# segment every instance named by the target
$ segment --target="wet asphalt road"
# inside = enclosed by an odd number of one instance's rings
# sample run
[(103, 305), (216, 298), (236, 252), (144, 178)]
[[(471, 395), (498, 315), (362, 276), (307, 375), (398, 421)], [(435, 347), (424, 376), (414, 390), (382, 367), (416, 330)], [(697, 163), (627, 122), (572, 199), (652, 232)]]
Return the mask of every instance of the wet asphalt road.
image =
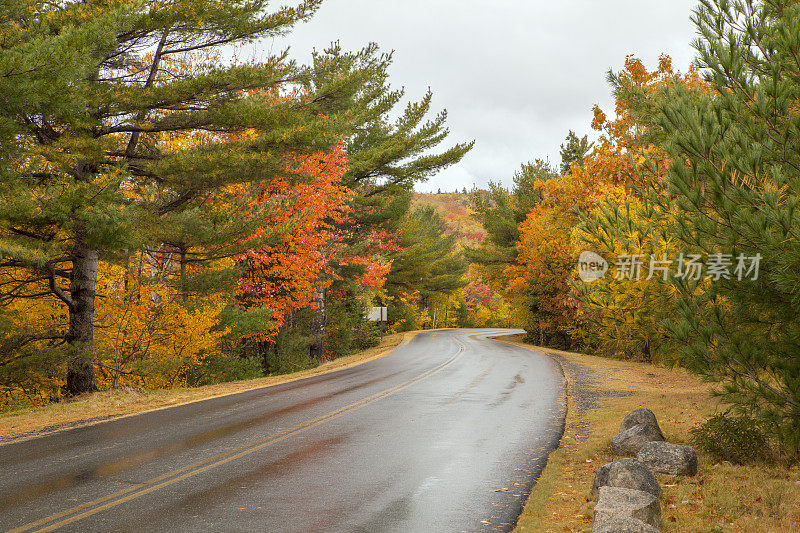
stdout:
[(298, 381), (130, 417), (0, 447), (0, 530), (129, 531), (257, 531), (280, 532), (377, 531), (430, 532), (510, 530), (532, 483), (561, 434), (564, 412), (564, 390), (559, 366), (549, 358), (515, 346), (485, 338), (510, 330), (450, 330), (422, 333), (390, 355), (361, 365)]

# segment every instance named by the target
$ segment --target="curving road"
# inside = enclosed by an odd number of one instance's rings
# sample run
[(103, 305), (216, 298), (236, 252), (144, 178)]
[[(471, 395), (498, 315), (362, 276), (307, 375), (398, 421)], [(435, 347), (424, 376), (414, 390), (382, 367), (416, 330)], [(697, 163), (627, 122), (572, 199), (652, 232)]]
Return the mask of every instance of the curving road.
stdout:
[(389, 355), (355, 367), (284, 384), (129, 417), (0, 447), (0, 531), (267, 531), (271, 532), (348, 531), (450, 532), (511, 529), (532, 484), (561, 435), (565, 411), (562, 378), (558, 365), (545, 356), (487, 337), (517, 332), (512, 330), (449, 330), (422, 333)]

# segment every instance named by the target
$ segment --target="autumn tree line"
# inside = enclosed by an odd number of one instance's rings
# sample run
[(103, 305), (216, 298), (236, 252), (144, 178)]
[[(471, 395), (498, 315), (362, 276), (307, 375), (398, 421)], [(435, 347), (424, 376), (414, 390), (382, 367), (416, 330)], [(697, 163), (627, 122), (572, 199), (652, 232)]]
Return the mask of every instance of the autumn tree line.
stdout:
[(366, 307), (388, 304), (396, 329), (456, 325), (456, 293), (465, 293), (467, 262), (435, 208), (410, 205), (414, 185), (461, 159), (472, 147), (471, 142), (442, 147), (448, 134), (445, 112), (432, 113), (430, 92), (406, 105), (403, 91), (392, 88), (387, 80), (392, 57), (374, 45), (351, 53), (336, 45), (315, 53), (307, 65), (290, 59), (285, 52), (255, 60), (241, 60), (237, 49), (263, 39), (283, 35), (313, 15), (320, 2), (311, 0), (275, 10), (264, 0), (8, 0), (0, 8), (0, 402), (4, 407), (49, 401), (106, 388), (189, 386), (301, 369), (378, 343), (380, 328), (365, 318)]
[[(188, 386), (299, 369), (376, 344), (381, 331), (364, 316), (368, 306), (389, 306), (390, 331), (451, 326), (523, 326), (534, 343), (615, 357), (683, 365), (718, 383), (730, 420), (745, 421), (790, 455), (800, 448), (800, 326), (796, 311), (800, 299), (797, 204), (799, 187), (800, 5), (791, 0), (702, 1), (693, 16), (698, 30), (697, 65), (681, 75), (664, 56), (652, 72), (633, 56), (608, 77), (617, 102), (612, 114), (594, 109), (595, 143), (569, 132), (558, 169), (540, 161), (521, 165), (508, 189), (497, 184), (472, 192), (470, 209), (483, 228), (456, 234), (446, 212), (412, 198), (413, 187), (468, 153), (471, 143), (447, 145), (446, 113), (432, 113), (430, 93), (411, 103), (387, 82), (392, 57), (374, 45), (351, 53), (334, 44), (301, 65), (284, 53), (243, 61), (236, 50), (263, 39), (287, 34), (320, 6), (316, 0), (274, 10), (263, 0), (7, 0), (0, 9), (0, 401), (3, 407), (42, 402), (105, 388)], [(576, 265), (585, 250), (606, 260), (606, 275), (586, 282)]]
[[(800, 453), (800, 210), (800, 64), (797, 53), (800, 36), (800, 3), (787, 0), (742, 1), (702, 0), (693, 17), (698, 33), (696, 66), (682, 75), (665, 55), (652, 72), (634, 57), (628, 57), (624, 69), (608, 74), (617, 105), (610, 115), (595, 107), (592, 126), (600, 135), (593, 145), (571, 133), (562, 147), (563, 166), (554, 169), (541, 161), (521, 166), (510, 189), (493, 184), (489, 191), (475, 191), (476, 210), (489, 235), (471, 256), (493, 288), (504, 293), (533, 343), (627, 359), (683, 365), (718, 384), (717, 391), (728, 408), (716, 421), (731, 428), (748, 428), (788, 456)], [(609, 262), (609, 271), (601, 278), (584, 282), (577, 267), (581, 252), (593, 252)]]

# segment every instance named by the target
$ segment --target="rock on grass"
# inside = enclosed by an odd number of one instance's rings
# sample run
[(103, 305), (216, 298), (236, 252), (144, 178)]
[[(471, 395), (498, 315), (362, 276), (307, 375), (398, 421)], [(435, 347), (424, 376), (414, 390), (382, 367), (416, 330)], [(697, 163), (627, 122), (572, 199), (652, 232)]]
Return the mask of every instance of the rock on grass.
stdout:
[(697, 454), (693, 448), (689, 446), (673, 444), (672, 443), (651, 441), (644, 444), (637, 456), (637, 460), (655, 473), (660, 473), (672, 475), (682, 475), (693, 476), (697, 474), (698, 468)]
[(664, 441), (663, 435), (658, 427), (647, 424), (639, 424), (631, 427), (615, 436), (612, 440), (612, 451), (615, 455), (624, 456), (636, 456), (645, 443), (653, 441)]
[(644, 465), (633, 459), (626, 458), (609, 463), (600, 467), (595, 476), (591, 493), (595, 498), (603, 486), (632, 489), (647, 492), (659, 498), (661, 492), (661, 488), (651, 471)]
[(593, 524), (593, 531), (603, 528), (609, 523), (617, 520), (629, 518), (639, 520), (656, 528), (661, 528), (661, 512), (658, 498), (650, 493), (638, 490), (615, 487), (605, 486), (600, 488), (598, 502), (594, 509)]
[(630, 518), (619, 518), (595, 524), (591, 533), (659, 533), (659, 529), (638, 519)]
[(630, 412), (623, 420), (620, 427), (620, 433), (621, 433), (635, 426), (642, 424), (649, 425), (658, 428), (660, 434), (660, 428), (655, 415), (652, 410), (644, 408), (640, 408)]

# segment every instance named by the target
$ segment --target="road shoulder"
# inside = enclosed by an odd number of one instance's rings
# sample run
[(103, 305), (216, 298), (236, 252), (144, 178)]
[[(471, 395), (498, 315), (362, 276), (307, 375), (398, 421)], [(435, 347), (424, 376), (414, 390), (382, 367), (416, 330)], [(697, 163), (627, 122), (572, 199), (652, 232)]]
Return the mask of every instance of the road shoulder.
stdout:
[[(534, 347), (521, 341), (521, 335), (499, 339), (550, 355), (562, 365), (568, 384), (568, 409), (566, 429), (559, 447), (550, 456), (547, 465), (532, 491), (515, 529), (519, 532), (590, 531), (594, 502), (588, 499), (596, 468), (615, 459), (611, 452), (611, 438), (618, 432), (620, 423), (625, 414), (638, 407), (649, 407), (656, 413), (667, 440), (677, 443), (689, 443), (689, 430), (722, 408), (710, 394), (711, 386), (684, 370)], [(699, 449), (700, 473), (691, 478), (658, 477), (664, 491), (661, 503), (663, 530), (673, 532), (737, 531), (770, 532), (800, 531), (800, 470), (778, 465), (735, 465), (725, 462), (719, 463)]]

